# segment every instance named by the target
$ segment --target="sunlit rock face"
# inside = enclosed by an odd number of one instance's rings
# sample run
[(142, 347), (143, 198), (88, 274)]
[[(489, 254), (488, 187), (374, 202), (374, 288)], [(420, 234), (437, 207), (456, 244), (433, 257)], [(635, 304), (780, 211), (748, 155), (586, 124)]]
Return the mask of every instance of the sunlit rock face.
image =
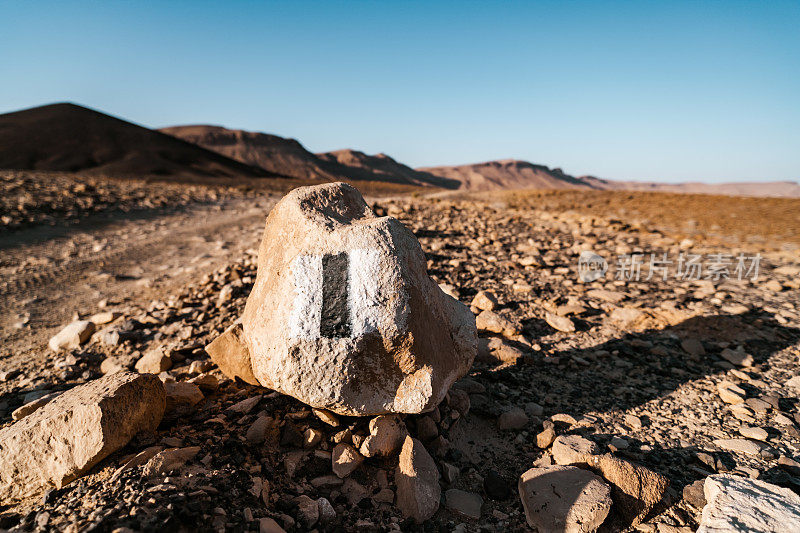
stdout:
[(224, 372), (295, 397), (312, 406), (347, 415), (370, 415), (388, 413), (419, 413), (435, 407), (443, 398), (452, 383), (467, 372), (477, 352), (476, 320), (467, 307), (444, 293), (426, 273), (424, 255), (416, 238), (400, 221), (390, 217), (376, 217), (356, 189), (341, 182), (296, 189), (280, 201), (269, 215), (259, 251), (257, 279), (240, 320), (207, 348)]

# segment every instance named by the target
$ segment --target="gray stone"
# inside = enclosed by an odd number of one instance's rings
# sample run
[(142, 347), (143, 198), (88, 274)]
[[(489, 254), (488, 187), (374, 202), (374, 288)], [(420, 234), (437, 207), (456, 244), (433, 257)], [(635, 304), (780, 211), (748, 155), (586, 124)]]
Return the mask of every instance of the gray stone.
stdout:
[(481, 515), (481, 510), (483, 503), (483, 499), (477, 494), (456, 489), (450, 489), (445, 492), (445, 505), (449, 510), (467, 518), (478, 520)]

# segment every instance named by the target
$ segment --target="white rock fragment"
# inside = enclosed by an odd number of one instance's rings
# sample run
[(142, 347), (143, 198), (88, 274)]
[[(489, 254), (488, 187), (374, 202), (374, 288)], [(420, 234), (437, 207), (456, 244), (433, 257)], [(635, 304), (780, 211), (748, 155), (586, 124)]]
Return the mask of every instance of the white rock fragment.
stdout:
[(750, 531), (755, 532), (779, 532), (800, 531), (800, 497), (790, 490), (763, 481), (744, 478), (726, 474), (708, 476), (704, 485), (706, 504), (703, 508), (698, 533), (714, 533)]
[(95, 330), (95, 324), (87, 320), (77, 320), (66, 326), (54, 336), (50, 340), (48, 344), (53, 351), (58, 351), (69, 348), (76, 348), (88, 341)]

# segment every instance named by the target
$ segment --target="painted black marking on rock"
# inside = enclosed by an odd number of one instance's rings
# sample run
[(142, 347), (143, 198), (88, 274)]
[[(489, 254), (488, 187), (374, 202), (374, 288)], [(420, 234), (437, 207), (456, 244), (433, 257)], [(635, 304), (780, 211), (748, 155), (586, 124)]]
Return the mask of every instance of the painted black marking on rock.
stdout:
[(349, 259), (347, 253), (327, 254), (322, 257), (322, 305), (320, 325), (320, 336), (331, 338), (351, 337), (352, 328), (350, 322), (348, 299), (348, 281)]

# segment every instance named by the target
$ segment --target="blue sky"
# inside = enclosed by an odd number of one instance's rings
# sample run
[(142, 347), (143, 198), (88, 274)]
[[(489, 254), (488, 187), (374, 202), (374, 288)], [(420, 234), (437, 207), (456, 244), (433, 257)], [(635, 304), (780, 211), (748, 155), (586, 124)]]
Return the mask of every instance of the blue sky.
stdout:
[(722, 181), (800, 179), (800, 1), (636, 2), (377, 2), (7, 2), (0, 0), (0, 113), (62, 100), (80, 103), (150, 127), (192, 123), (210, 123), (298, 138), (312, 152), (351, 147), (370, 153), (384, 152), (412, 166), (467, 163), (500, 158), (517, 158), (559, 167), (570, 173), (621, 179)]

